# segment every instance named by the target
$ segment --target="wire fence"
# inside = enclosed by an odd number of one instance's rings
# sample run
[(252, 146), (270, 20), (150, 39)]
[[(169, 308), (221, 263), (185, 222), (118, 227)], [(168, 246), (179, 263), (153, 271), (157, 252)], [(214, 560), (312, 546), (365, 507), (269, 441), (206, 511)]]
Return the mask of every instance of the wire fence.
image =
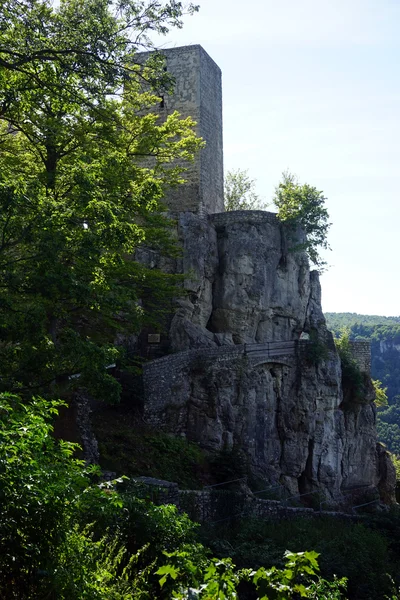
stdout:
[(336, 498), (327, 498), (320, 489), (294, 494), (281, 484), (275, 483), (253, 492), (247, 486), (243, 490), (243, 486), (247, 481), (247, 477), (242, 477), (206, 486), (200, 490), (179, 490), (177, 484), (143, 476), (134, 482), (135, 494), (149, 499), (158, 504), (175, 504), (181, 510), (188, 513), (191, 518), (198, 522), (213, 524), (256, 517), (262, 519), (287, 518), (296, 514), (308, 516), (327, 515), (334, 513), (348, 518), (360, 516), (364, 509), (372, 508), (380, 502), (376, 489), (368, 485), (357, 486), (339, 491)]
[[(329, 499), (321, 496), (321, 490), (314, 490), (307, 492), (290, 495), (289, 491), (281, 484), (273, 484), (250, 493), (251, 497), (255, 498), (266, 505), (270, 505), (276, 510), (306, 509), (311, 510), (310, 514), (342, 514), (347, 517), (357, 514), (358, 510), (368, 506), (373, 506), (380, 502), (379, 498), (361, 502), (362, 496), (373, 488), (369, 485), (357, 486), (341, 492), (336, 502), (341, 500), (338, 508), (332, 508), (335, 502), (333, 498)], [(203, 487), (203, 491), (215, 491), (214, 502), (214, 508), (218, 505), (218, 514), (224, 513), (217, 519), (208, 519), (205, 504), (208, 500), (203, 493), (202, 521), (215, 524), (230, 520), (240, 519), (249, 516), (244, 503), (240, 501), (240, 494), (244, 499), (244, 494), (240, 492), (234, 492), (236, 496), (230, 496), (230, 491), (215, 489), (223, 486), (246, 481), (245, 477)], [(214, 510), (210, 511), (215, 514)]]

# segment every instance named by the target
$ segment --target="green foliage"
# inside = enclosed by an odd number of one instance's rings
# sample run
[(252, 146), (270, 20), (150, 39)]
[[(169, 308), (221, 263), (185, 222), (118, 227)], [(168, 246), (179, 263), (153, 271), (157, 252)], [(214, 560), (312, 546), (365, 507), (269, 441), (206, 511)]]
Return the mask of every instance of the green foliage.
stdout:
[(248, 171), (246, 170), (237, 169), (228, 171), (225, 177), (224, 188), (224, 203), (226, 211), (245, 210), (265, 210), (266, 205), (260, 202), (260, 198), (255, 192), (255, 181), (248, 176)]
[(182, 488), (195, 489), (201, 487), (201, 476), (206, 466), (207, 458), (199, 446), (180, 437), (172, 436), (146, 426), (142, 421), (123, 407), (107, 407), (102, 411), (98, 411), (94, 418), (94, 430), (99, 446), (102, 468), (130, 476), (140, 475), (149, 476), (179, 483)]
[(198, 487), (198, 476), (202, 465), (205, 461), (205, 457), (199, 446), (179, 437), (159, 433), (149, 436), (148, 441), (151, 454), (151, 459), (154, 465), (157, 465), (158, 476), (175, 481), (179, 480), (183, 487)]
[(162, 589), (166, 584), (169, 588), (167, 597), (173, 598), (177, 600), (183, 600), (187, 598), (200, 599), (232, 600), (237, 597), (236, 588), (240, 578), (234, 570), (234, 566), (229, 559), (213, 559), (209, 561), (200, 560), (188, 552), (174, 552), (172, 553), (164, 553), (169, 562), (157, 570), (156, 574), (160, 576), (159, 584)]
[(205, 566), (194, 562), (190, 554), (182, 552), (166, 553), (169, 563), (158, 569), (157, 573), (160, 577), (160, 585), (162, 589), (166, 583), (170, 583), (172, 588), (169, 596), (177, 600), (183, 600), (188, 598), (202, 600), (233, 600), (237, 598), (237, 589), (241, 581), (249, 582), (260, 600), (291, 600), (299, 597), (306, 598), (328, 598), (333, 600), (343, 598), (341, 591), (346, 589), (346, 579), (328, 582), (317, 576), (319, 569), (317, 560), (318, 554), (314, 552), (304, 552), (294, 553), (286, 551), (284, 555), (285, 563), (282, 569), (273, 566), (267, 569), (262, 567), (256, 571), (249, 569), (244, 569), (236, 571), (232, 562), (229, 558), (221, 559), (213, 559)]
[[(277, 569), (285, 569), (285, 563), (282, 559), (282, 555), (289, 546), (294, 553), (306, 548), (312, 548), (320, 554), (321, 577), (325, 580), (332, 581), (335, 575), (340, 579), (344, 577), (348, 579), (348, 596), (353, 600), (383, 600), (392, 588), (387, 572), (397, 580), (399, 565), (399, 543), (398, 518), (387, 515), (385, 528), (379, 519), (369, 527), (367, 521), (359, 524), (337, 518), (320, 517), (315, 519), (293, 518), (279, 522), (260, 520), (241, 520), (236, 523), (222, 524), (216, 529), (203, 529), (204, 543), (210, 546), (212, 553), (222, 558), (230, 556), (239, 569), (251, 568), (256, 570), (262, 567), (267, 568), (274, 564)], [(325, 598), (322, 593), (316, 598)]]
[(347, 579), (343, 578), (329, 583), (318, 577), (316, 581), (311, 578), (317, 575), (319, 568), (317, 560), (319, 554), (315, 552), (303, 552), (295, 553), (286, 551), (284, 555), (286, 561), (283, 569), (277, 569), (275, 566), (269, 569), (261, 568), (255, 573), (253, 580), (257, 587), (257, 591), (261, 594), (260, 600), (267, 600), (274, 597), (278, 600), (283, 600), (300, 597), (305, 598), (321, 598), (321, 592), (325, 593), (324, 598), (336, 599), (337, 598), (342, 598), (341, 588), (345, 591)]
[(89, 527), (82, 529), (75, 525), (71, 530), (67, 531), (62, 544), (56, 548), (56, 567), (49, 582), (45, 582), (42, 586), (44, 593), (49, 593), (49, 587), (56, 598), (63, 600), (86, 598), (116, 600), (130, 600), (134, 598), (134, 587), (137, 583), (133, 566), (138, 557), (132, 555), (130, 560), (126, 560), (126, 550), (120, 542), (118, 537), (106, 535), (98, 540), (94, 539), (94, 534)]
[(400, 317), (390, 317), (374, 315), (364, 315), (356, 313), (338, 313), (328, 312), (324, 314), (331, 330), (338, 333), (344, 327), (352, 328), (356, 324), (365, 327), (382, 326), (384, 327), (394, 325), (400, 325)]
[(395, 346), (400, 343), (400, 317), (385, 317), (366, 315), (361, 315), (354, 313), (326, 313), (325, 315), (328, 327), (337, 338), (344, 326), (349, 328), (350, 339), (359, 340), (371, 340), (371, 369), (372, 377), (381, 381), (387, 389), (389, 404), (392, 404), (395, 396), (400, 394), (400, 377), (399, 354)]
[(156, 596), (157, 580), (151, 573), (164, 562), (163, 552), (184, 549), (200, 556), (206, 551), (195, 543), (195, 526), (186, 515), (179, 515), (175, 506), (155, 506), (146, 499), (141, 499), (131, 488), (120, 494), (115, 489), (116, 482), (94, 483), (98, 471), (73, 457), (76, 445), (61, 441), (56, 441), (52, 434), (51, 420), (55, 417), (60, 403), (36, 398), (29, 404), (23, 404), (17, 396), (1, 394), (0, 402), (0, 597), (17, 600), (49, 598), (64, 600), (79, 600), (86, 598), (108, 600), (150, 599)]
[(131, 258), (139, 245), (147, 244), (165, 254), (175, 251), (169, 239), (170, 224), (160, 214), (166, 188), (181, 183), (184, 166), (202, 144), (193, 131), (194, 121), (171, 114), (162, 123), (151, 110), (160, 102), (155, 90), (170, 83), (161, 57), (154, 55), (144, 67), (136, 63), (135, 53), (151, 30), (166, 32), (169, 26), (181, 25), (182, 5), (176, 2), (145, 2), (134, 0), (112, 3), (107, 0), (68, 0), (52, 5), (44, 0), (3, 3), (0, 32), (0, 269), (2, 284), (0, 295), (0, 389), (30, 395), (32, 390), (65, 389), (71, 375), (80, 374), (79, 385), (89, 388), (94, 396), (112, 401), (119, 397), (119, 386), (105, 369), (119, 358), (119, 350), (113, 343), (119, 330), (127, 334), (137, 331), (151, 312), (160, 329), (172, 295), (176, 294), (174, 277), (156, 274)]
[(399, 455), (391, 454), (391, 460), (394, 466), (396, 474), (396, 491), (395, 489), (397, 503), (398, 501), (399, 503), (400, 495), (400, 459)]
[(375, 402), (376, 406), (380, 408), (388, 405), (388, 398), (386, 393), (387, 389), (388, 388), (382, 388), (382, 382), (378, 380), (372, 380), (372, 382), (375, 392), (376, 397), (375, 398)]
[(325, 341), (320, 339), (316, 330), (312, 330), (310, 334), (309, 341), (304, 347), (304, 357), (307, 363), (314, 366), (318, 365), (322, 361), (328, 360), (329, 354), (329, 349)]
[[(126, 597), (111, 595), (111, 578), (115, 578), (115, 590), (119, 584), (117, 573), (123, 554), (114, 535), (110, 534), (97, 541), (93, 540), (93, 531), (87, 519), (99, 517), (111, 523), (111, 515), (117, 515), (122, 505), (111, 484), (108, 489), (92, 483), (91, 478), (97, 471), (92, 467), (87, 469), (82, 462), (72, 457), (77, 445), (62, 441), (56, 441), (52, 434), (52, 426), (50, 422), (56, 414), (60, 403), (36, 398), (29, 405), (22, 404), (18, 397), (2, 393), (0, 401), (0, 593), (3, 597), (20, 599), (40, 597), (42, 588), (59, 590), (58, 598), (82, 598), (80, 594), (64, 593), (59, 584), (62, 579), (66, 587), (76, 584), (73, 573), (78, 549), (82, 560), (80, 575), (84, 580), (90, 574), (92, 581), (104, 584), (110, 593), (92, 597)], [(104, 559), (100, 565), (100, 556)]]
[(357, 340), (371, 340), (371, 373), (374, 380), (379, 380), (388, 400), (389, 406), (382, 405), (377, 412), (377, 427), (379, 439), (392, 452), (400, 455), (400, 372), (399, 353), (396, 347), (400, 342), (400, 317), (384, 317), (373, 315), (361, 315), (354, 313), (326, 313), (327, 325), (337, 337), (345, 326), (349, 329), (349, 338)]
[[(296, 177), (288, 172), (284, 172), (283, 180), (276, 188), (273, 202), (278, 211), (277, 216), (279, 220), (286, 224), (295, 243), (293, 250), (305, 250), (313, 264), (322, 270), (327, 264), (319, 254), (319, 248), (328, 249), (327, 235), (331, 224), (328, 221), (329, 215), (325, 205), (326, 199), (321, 191), (307, 184), (300, 185)], [(299, 239), (299, 229), (300, 237), (305, 234), (305, 239)]]
[(364, 389), (364, 378), (356, 362), (352, 357), (350, 346), (350, 336), (348, 330), (344, 329), (341, 334), (340, 338), (334, 340), (341, 360), (342, 376), (342, 385), (344, 393), (346, 399), (354, 398), (355, 399), (362, 398)]
[(377, 431), (379, 440), (392, 452), (400, 456), (400, 406), (397, 404), (388, 407), (387, 409), (379, 410), (377, 414)]

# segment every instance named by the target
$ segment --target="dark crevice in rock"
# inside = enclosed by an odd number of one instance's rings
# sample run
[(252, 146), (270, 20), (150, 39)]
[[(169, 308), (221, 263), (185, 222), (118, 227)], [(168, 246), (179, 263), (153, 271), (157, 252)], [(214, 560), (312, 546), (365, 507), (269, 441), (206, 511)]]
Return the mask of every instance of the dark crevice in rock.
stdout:
[(306, 494), (310, 493), (313, 489), (313, 472), (314, 444), (314, 440), (310, 438), (308, 445), (308, 453), (305, 468), (298, 479), (299, 494)]
[(280, 240), (281, 244), (280, 249), (280, 257), (278, 265), (278, 268), (284, 270), (287, 268), (288, 246), (287, 239), (286, 230), (283, 224), (280, 224)]

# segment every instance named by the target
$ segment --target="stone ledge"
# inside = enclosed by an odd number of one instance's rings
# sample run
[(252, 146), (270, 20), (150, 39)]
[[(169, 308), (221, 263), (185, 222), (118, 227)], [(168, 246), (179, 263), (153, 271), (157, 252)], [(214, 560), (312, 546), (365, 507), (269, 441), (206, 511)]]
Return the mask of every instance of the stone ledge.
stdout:
[(240, 210), (236, 211), (229, 211), (222, 213), (215, 213), (208, 216), (216, 229), (221, 227), (235, 223), (269, 223), (276, 226), (280, 224), (275, 213), (266, 211), (256, 210), (246, 211), (248, 210)]

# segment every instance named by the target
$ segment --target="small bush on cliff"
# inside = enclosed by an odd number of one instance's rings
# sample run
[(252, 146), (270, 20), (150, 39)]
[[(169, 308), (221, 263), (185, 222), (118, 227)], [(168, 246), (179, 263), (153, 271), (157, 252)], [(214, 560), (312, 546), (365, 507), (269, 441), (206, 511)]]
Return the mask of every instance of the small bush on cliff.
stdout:
[(340, 337), (334, 341), (341, 361), (342, 375), (342, 385), (345, 396), (348, 397), (361, 398), (364, 390), (364, 378), (356, 362), (352, 356), (350, 346), (350, 337), (348, 329), (344, 329)]
[(382, 387), (382, 382), (378, 380), (372, 380), (372, 382), (375, 392), (375, 403), (377, 407), (384, 407), (388, 406), (388, 402), (387, 389)]
[(328, 359), (329, 355), (329, 349), (325, 341), (320, 338), (317, 330), (311, 330), (309, 340), (304, 346), (303, 356), (307, 364), (313, 366), (317, 366), (320, 362)]
[(294, 245), (293, 250), (305, 250), (313, 264), (320, 270), (326, 268), (326, 261), (322, 259), (319, 253), (319, 249), (330, 249), (327, 239), (327, 235), (330, 227), (329, 214), (325, 206), (326, 199), (321, 191), (307, 184), (300, 185), (296, 177), (288, 172), (284, 172), (282, 181), (276, 188), (273, 202), (278, 211), (277, 216), (279, 220), (285, 223), (294, 236), (298, 226), (306, 235), (306, 241)]

